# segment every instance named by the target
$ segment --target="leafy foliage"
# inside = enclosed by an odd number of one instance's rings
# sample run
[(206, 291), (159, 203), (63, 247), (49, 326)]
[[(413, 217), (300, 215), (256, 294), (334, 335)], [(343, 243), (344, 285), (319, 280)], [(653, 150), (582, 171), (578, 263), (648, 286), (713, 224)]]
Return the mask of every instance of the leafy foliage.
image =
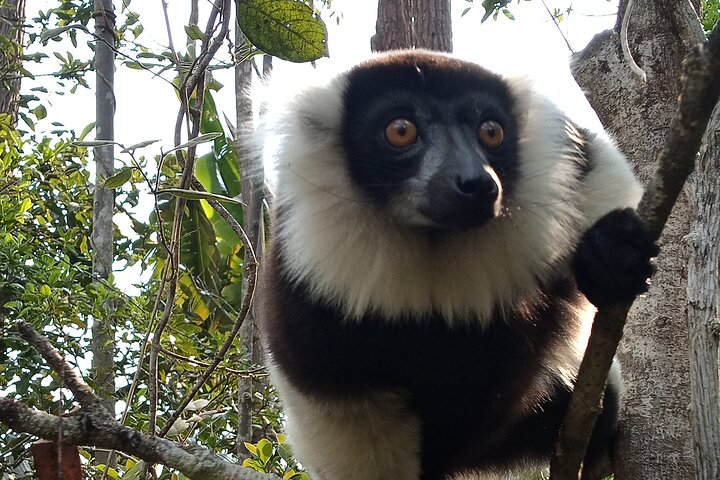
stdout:
[[(94, 124), (77, 133), (59, 124), (45, 136), (35, 132), (36, 122), (46, 117), (48, 108), (43, 96), (88, 87), (84, 75), (94, 67), (86, 52), (62, 51), (58, 42), (69, 39), (75, 48), (81, 38), (93, 47), (94, 38), (89, 28), (93, 2), (86, 0), (69, 0), (58, 3), (29, 22), (26, 38), (31, 44), (43, 44), (41, 51), (23, 56), (22, 74), (31, 78), (32, 64), (55, 61), (54, 79), (22, 96), (21, 117), (30, 131), (15, 129), (7, 116), (0, 115), (0, 357), (0, 394), (14, 397), (28, 405), (53, 413), (71, 411), (74, 401), (65, 398), (62, 380), (49, 373), (42, 360), (15, 333), (14, 322), (21, 319), (36, 325), (82, 373), (87, 373), (93, 319), (115, 317), (117, 346), (115, 357), (118, 405), (129, 410), (125, 425), (146, 432), (150, 419), (147, 359), (142, 357), (145, 334), (152, 329), (165, 300), (169, 233), (172, 228), (177, 196), (187, 199), (181, 217), (182, 241), (177, 294), (160, 344), (158, 425), (161, 429), (228, 337), (229, 328), (236, 320), (243, 298), (244, 253), (235, 230), (206, 202), (210, 198), (230, 199), (224, 205), (236, 221), (243, 223), (239, 161), (234, 143), (221, 122), (210, 91), (218, 86), (207, 71), (202, 105), (190, 97), (190, 109), (202, 112), (199, 137), (169, 152), (147, 158), (140, 155), (154, 144), (149, 140), (120, 150), (116, 174), (103, 182), (105, 187), (116, 189), (115, 221), (129, 224), (132, 233), (126, 236), (115, 228), (115, 269), (134, 268), (151, 274), (134, 298), (119, 291), (112, 278), (102, 282), (92, 276), (91, 248), (93, 191), (87, 151), (99, 143), (86, 140)], [(265, 373), (236, 342), (170, 430), (171, 439), (199, 443), (232, 460), (237, 459), (236, 439), (238, 420), (235, 397), (239, 378), (263, 379)], [(255, 467), (278, 473), (288, 479), (306, 479), (275, 432), (281, 429), (282, 420), (276, 393), (265, 382), (258, 382), (254, 398), (254, 441), (263, 453), (271, 443), (271, 456), (255, 456)], [(126, 0), (122, 4), (116, 47), (125, 66), (161, 73), (192, 64), (197, 58), (192, 44), (185, 53), (152, 50), (134, 42), (144, 29)], [(326, 55), (325, 26), (314, 11), (302, 2), (290, 2), (270, 20), (288, 36), (276, 47), (286, 59)], [(28, 436), (15, 434), (0, 425), (0, 476), (32, 477)], [(196, 146), (202, 154), (195, 163), (195, 174), (209, 195), (178, 189), (182, 168), (180, 158), (187, 158), (187, 148)], [(136, 478), (143, 464), (135, 458), (124, 458), (107, 473), (112, 478)], [(147, 222), (136, 217), (136, 207), (149, 198), (139, 190), (149, 190), (155, 207)], [(190, 40), (201, 40), (205, 34), (196, 26), (188, 25), (185, 32)], [(85, 464), (87, 475), (99, 479), (102, 468)], [(166, 468), (160, 475), (161, 479), (179, 478)], [(212, 68), (233, 66), (214, 59)], [(89, 460), (94, 452), (85, 449), (81, 454)], [(254, 13), (273, 11), (267, 5)]]
[(243, 465), (263, 473), (269, 473), (278, 475), (284, 480), (309, 480), (310, 478), (305, 472), (301, 471), (296, 461), (292, 458), (292, 453), (284, 435), (276, 435), (276, 442), (272, 442), (265, 437), (255, 444), (249, 443), (245, 443), (246, 449), (250, 452), (251, 456), (243, 461)]
[[(59, 397), (60, 379), (48, 375), (40, 357), (15, 335), (14, 320), (22, 319), (32, 323), (54, 342), (73, 363), (82, 365), (89, 349), (88, 331), (93, 318), (113, 317), (127, 330), (125, 341), (138, 341), (131, 332), (142, 311), (142, 298), (130, 301), (110, 284), (93, 282), (89, 252), (90, 245), (92, 193), (88, 187), (87, 159), (85, 149), (74, 144), (71, 140), (31, 139), (26, 143), (10, 125), (8, 115), (0, 115), (0, 256), (0, 378), (0, 390), (21, 399), (27, 404), (48, 411), (71, 408), (71, 404)], [(7, 473), (22, 463), (27, 454), (28, 438), (0, 428), (0, 474)], [(128, 369), (132, 365), (127, 358), (119, 358), (118, 370)], [(116, 310), (109, 312), (106, 307), (106, 299), (115, 299)]]
[(703, 12), (703, 18), (702, 20), (704, 29), (708, 34), (720, 20), (720, 0), (703, 0), (702, 4)]

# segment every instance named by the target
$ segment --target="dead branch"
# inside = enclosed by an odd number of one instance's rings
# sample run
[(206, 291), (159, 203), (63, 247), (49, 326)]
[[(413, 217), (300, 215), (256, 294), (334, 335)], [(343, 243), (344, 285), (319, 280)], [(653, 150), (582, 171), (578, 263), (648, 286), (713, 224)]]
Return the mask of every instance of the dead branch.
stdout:
[(18, 322), (17, 327), (20, 335), (40, 353), (54, 371), (65, 376), (66, 385), (76, 396), (82, 407), (71, 416), (60, 417), (31, 409), (9, 397), (0, 397), (0, 422), (4, 423), (17, 432), (27, 433), (53, 441), (62, 427), (64, 441), (68, 443), (117, 450), (140, 458), (149, 463), (159, 463), (175, 469), (196, 480), (280, 480), (277, 476), (258, 472), (229, 462), (204, 447), (193, 445), (181, 445), (166, 439), (148, 435), (121, 425), (103, 405), (101, 400), (52, 346), (48, 340), (40, 334), (28, 323)]

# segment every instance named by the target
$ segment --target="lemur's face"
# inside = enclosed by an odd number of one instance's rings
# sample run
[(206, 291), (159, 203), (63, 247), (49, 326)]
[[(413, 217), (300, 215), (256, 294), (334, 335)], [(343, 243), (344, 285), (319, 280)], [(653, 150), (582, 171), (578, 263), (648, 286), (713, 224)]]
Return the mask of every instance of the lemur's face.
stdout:
[(343, 145), (346, 151), (351, 178), (376, 207), (389, 214), (399, 224), (445, 230), (464, 230), (481, 226), (501, 214), (505, 197), (511, 189), (518, 165), (518, 135), (512, 100), (506, 85), (499, 77), (477, 66), (445, 58), (432, 57), (420, 59), (408, 57), (405, 62), (370, 62), (355, 68), (348, 76), (348, 87), (344, 94)]

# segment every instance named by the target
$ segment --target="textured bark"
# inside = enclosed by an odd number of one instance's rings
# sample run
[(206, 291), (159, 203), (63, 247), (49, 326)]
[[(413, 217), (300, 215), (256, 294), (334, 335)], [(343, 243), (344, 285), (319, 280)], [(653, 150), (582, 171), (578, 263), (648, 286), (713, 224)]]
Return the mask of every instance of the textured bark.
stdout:
[(697, 474), (697, 480), (717, 480), (720, 476), (720, 386), (718, 358), (720, 343), (720, 320), (717, 301), (720, 297), (719, 272), (720, 246), (720, 190), (716, 187), (720, 181), (720, 107), (716, 107), (711, 122), (715, 126), (707, 131), (700, 157), (692, 195), (697, 213), (687, 240), (689, 252), (687, 302), (692, 397), (690, 416)]
[(398, 1), (380, 0), (378, 3), (378, 13), (376, 23), (376, 33), (371, 39), (371, 49), (376, 52), (405, 48), (409, 48), (413, 45), (412, 37), (412, 33), (410, 4), (409, 0)]
[[(660, 240), (661, 254), (657, 261), (657, 271), (649, 292), (635, 302), (625, 329), (625, 336), (618, 353), (622, 363), (626, 385), (617, 450), (616, 478), (621, 479), (693, 479), (692, 447), (687, 409), (690, 395), (687, 342), (685, 326), (686, 257), (683, 238), (687, 233), (694, 213), (686, 194), (682, 194)], [(647, 180), (663, 142), (670, 119), (675, 109), (679, 85), (681, 63), (689, 45), (699, 42), (702, 34), (698, 20), (681, 22), (688, 15), (685, 2), (661, 2), (650, 0), (635, 0), (629, 19), (628, 41), (633, 58), (647, 75), (647, 83), (631, 71), (622, 53), (619, 29), (600, 34), (574, 59), (573, 72), (604, 125), (633, 163), (641, 179)]]
[(0, 3), (0, 36), (17, 43), (14, 47), (4, 47), (0, 52), (0, 113), (6, 113), (11, 115), (13, 125), (17, 122), (19, 93), (20, 93), (20, 79), (19, 68), (21, 64), (21, 48), (23, 37), (23, 31), (22, 26), (24, 22), (25, 8), (25, 0), (6, 0)]
[[(257, 247), (257, 228), (261, 214), (262, 188), (257, 189), (258, 174), (261, 187), (263, 180), (261, 158), (246, 147), (246, 140), (249, 136), (253, 118), (252, 100), (249, 94), (252, 83), (252, 62), (237, 55), (235, 69), (236, 118), (237, 131), (235, 136), (238, 155), (240, 176), (242, 180), (242, 194), (245, 205), (243, 212), (244, 228), (259, 258), (263, 258)], [(247, 458), (249, 453), (244, 446), (244, 442), (253, 442), (252, 418), (253, 414), (253, 378), (247, 377), (238, 380), (238, 390), (239, 420), (236, 445), (236, 452), (239, 458)], [(255, 315), (251, 309), (240, 331), (242, 350), (249, 360), (254, 360), (253, 355), (255, 348)], [(236, 28), (235, 41), (239, 52), (245, 47), (246, 39), (240, 30)], [(245, 265), (250, 261), (250, 253), (245, 251)], [(244, 275), (244, 285), (247, 289), (247, 275)]]
[(413, 47), (448, 52), (453, 52), (452, 35), (451, 12), (451, 4), (450, 0), (412, 0), (413, 9), (414, 43)]
[(405, 48), (418, 48), (449, 52), (453, 51), (452, 38), (451, 11), (451, 0), (411, 0), (395, 1), (381, 0), (378, 4), (378, 15), (376, 23), (376, 33), (371, 40), (371, 47), (373, 51), (384, 51)]
[[(114, 121), (115, 107), (114, 84), (114, 69), (115, 17), (111, 0), (94, 0), (95, 35), (100, 39), (95, 44), (96, 96), (96, 140), (114, 140)], [(112, 273), (113, 253), (113, 238), (114, 190), (102, 187), (103, 180), (114, 175), (114, 149), (112, 144), (93, 148), (96, 168), (96, 177), (93, 207), (93, 228), (92, 235), (93, 257), (93, 272), (96, 278), (107, 280)], [(114, 370), (115, 328), (112, 315), (113, 305), (109, 300), (106, 304), (107, 314), (104, 318), (95, 318), (92, 327), (92, 373), (99, 396), (105, 400), (105, 405), (110, 412), (114, 412), (115, 374)], [(109, 465), (113, 461), (103, 452), (98, 452), (96, 462)]]
[(182, 445), (160, 437), (150, 436), (121, 425), (115, 421), (104, 406), (99, 402), (84, 406), (76, 415), (62, 418), (29, 408), (10, 398), (0, 397), (0, 420), (16, 432), (24, 432), (44, 438), (56, 438), (61, 424), (64, 438), (70, 444), (90, 446), (121, 451), (138, 457), (150, 463), (159, 463), (178, 470), (193, 480), (280, 480), (276, 475), (265, 474), (228, 462), (208, 449), (195, 445)]

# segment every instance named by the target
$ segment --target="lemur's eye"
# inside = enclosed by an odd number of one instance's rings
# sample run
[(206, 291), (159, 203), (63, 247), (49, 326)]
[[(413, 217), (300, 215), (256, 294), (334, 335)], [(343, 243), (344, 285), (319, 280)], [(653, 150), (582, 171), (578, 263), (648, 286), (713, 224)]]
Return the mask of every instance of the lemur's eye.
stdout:
[(398, 148), (409, 146), (417, 140), (417, 128), (415, 124), (409, 120), (403, 118), (399, 118), (391, 121), (385, 128), (385, 136), (388, 143), (392, 146)]
[(504, 138), (504, 132), (502, 127), (498, 122), (491, 120), (486, 120), (478, 127), (478, 135), (479, 139), (484, 146), (490, 149), (496, 149), (501, 146)]

